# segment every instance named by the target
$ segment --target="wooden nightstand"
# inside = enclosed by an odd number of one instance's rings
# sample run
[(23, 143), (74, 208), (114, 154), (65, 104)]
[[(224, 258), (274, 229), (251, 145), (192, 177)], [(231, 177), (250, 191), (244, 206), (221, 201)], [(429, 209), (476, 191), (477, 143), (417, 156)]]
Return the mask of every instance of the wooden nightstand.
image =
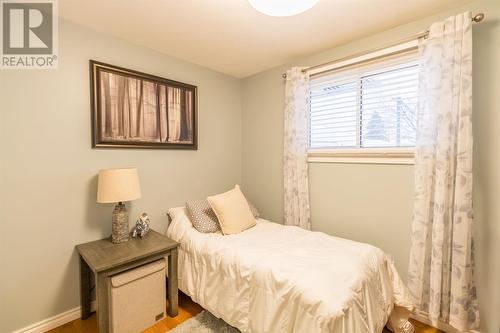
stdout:
[(157, 260), (168, 256), (168, 305), (167, 312), (172, 318), (178, 314), (178, 286), (177, 253), (178, 243), (152, 229), (144, 238), (131, 238), (127, 243), (113, 244), (109, 238), (75, 246), (80, 255), (80, 281), (81, 293), (82, 319), (87, 319), (91, 313), (92, 272), (94, 273), (96, 290), (98, 331), (102, 333), (109, 333), (109, 289), (108, 278), (113, 275)]

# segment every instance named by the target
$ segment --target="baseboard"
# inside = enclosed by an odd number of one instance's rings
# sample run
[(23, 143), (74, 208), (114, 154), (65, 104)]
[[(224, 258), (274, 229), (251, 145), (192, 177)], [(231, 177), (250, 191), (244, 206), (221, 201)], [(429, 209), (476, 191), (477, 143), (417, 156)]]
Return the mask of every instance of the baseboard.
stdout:
[[(430, 321), (426, 313), (420, 312), (411, 312), (410, 317), (421, 322), (430, 326), (435, 326)], [(442, 331), (449, 333), (463, 333), (465, 332), (460, 331), (446, 323), (439, 321), (436, 328), (437, 328)], [(476, 330), (470, 330), (465, 333), (482, 333), (480, 331)]]
[[(43, 333), (58, 327), (81, 317), (81, 307), (77, 307), (39, 322), (13, 332), (11, 333)], [(96, 311), (97, 305), (95, 301), (91, 302), (91, 311)]]
[[(44, 333), (81, 317), (81, 306), (76, 308), (72, 309), (65, 312), (49, 318), (21, 329), (11, 333)], [(418, 313), (414, 312), (410, 314), (411, 319), (412, 318), (428, 325), (433, 326), (428, 318), (425, 313)], [(438, 322), (437, 328), (445, 332), (450, 333), (464, 333), (460, 331), (447, 324), (442, 322)], [(97, 305), (95, 301), (92, 301), (91, 306), (91, 311), (93, 312), (97, 310)], [(469, 330), (468, 333), (481, 333), (480, 331), (476, 330)]]

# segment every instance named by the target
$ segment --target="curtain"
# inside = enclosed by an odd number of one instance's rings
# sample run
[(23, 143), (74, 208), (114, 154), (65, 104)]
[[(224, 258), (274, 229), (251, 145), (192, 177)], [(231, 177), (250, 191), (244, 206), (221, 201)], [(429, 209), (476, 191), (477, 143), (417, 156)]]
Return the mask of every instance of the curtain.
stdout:
[(309, 76), (302, 72), (302, 68), (293, 68), (287, 71), (285, 94), (284, 127), (284, 160), (283, 164), (284, 170), (284, 223), (287, 225), (292, 225), (301, 227), (310, 230), (310, 213), (309, 200), (308, 177), (307, 151), (308, 147), (308, 121), (309, 99)]
[(472, 233), (473, 216), (472, 203), (472, 38), (470, 13), (465, 13), (431, 25), (428, 39), (421, 39), (419, 46), (420, 65), (419, 88), (419, 100), (417, 114), (417, 137), (415, 161), (415, 195), (408, 280), (408, 285), (417, 309), (427, 313), (434, 326), (440, 320), (462, 331), (478, 327), (479, 319), (476, 291), (473, 278), (474, 262), (474, 247)]

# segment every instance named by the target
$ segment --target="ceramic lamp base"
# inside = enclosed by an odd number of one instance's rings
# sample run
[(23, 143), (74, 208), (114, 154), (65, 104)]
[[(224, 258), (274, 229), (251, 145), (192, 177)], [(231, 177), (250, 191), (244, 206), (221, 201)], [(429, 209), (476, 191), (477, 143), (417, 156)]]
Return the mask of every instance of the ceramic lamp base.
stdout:
[(123, 203), (118, 203), (115, 207), (113, 212), (112, 219), (112, 238), (111, 236), (112, 243), (116, 244), (121, 243), (128, 241), (129, 237), (129, 222), (128, 213)]

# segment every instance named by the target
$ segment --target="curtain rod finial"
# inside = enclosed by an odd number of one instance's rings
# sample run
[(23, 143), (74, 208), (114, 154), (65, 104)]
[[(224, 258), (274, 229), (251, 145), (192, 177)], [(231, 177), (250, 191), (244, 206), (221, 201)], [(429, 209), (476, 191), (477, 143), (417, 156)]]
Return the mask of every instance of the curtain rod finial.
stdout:
[(484, 13), (479, 13), (475, 15), (472, 20), (477, 23), (478, 23), (484, 20), (485, 16)]

